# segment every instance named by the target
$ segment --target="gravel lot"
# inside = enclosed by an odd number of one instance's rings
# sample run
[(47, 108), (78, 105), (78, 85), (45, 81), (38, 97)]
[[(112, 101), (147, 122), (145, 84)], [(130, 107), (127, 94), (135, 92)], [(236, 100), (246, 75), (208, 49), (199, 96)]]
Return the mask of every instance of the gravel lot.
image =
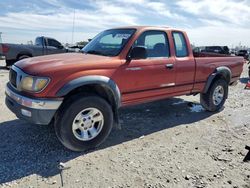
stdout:
[[(242, 162), (247, 153), (245, 145), (250, 145), (250, 90), (244, 90), (247, 74), (247, 66), (245, 65), (240, 84), (230, 88), (229, 98), (226, 103), (225, 107), (220, 113), (209, 113), (204, 111), (199, 104), (199, 96), (187, 96), (121, 109), (120, 114), (122, 125), (122, 130), (113, 130), (109, 138), (101, 147), (87, 153), (75, 153), (64, 149), (57, 139), (52, 127), (33, 125), (17, 119), (6, 107), (4, 103), (4, 88), (8, 78), (8, 70), (0, 68), (0, 120), (0, 187), (116, 187), (212, 187), (237, 187), (250, 188), (250, 162)], [(66, 169), (61, 172), (58, 168), (60, 162), (64, 163)]]

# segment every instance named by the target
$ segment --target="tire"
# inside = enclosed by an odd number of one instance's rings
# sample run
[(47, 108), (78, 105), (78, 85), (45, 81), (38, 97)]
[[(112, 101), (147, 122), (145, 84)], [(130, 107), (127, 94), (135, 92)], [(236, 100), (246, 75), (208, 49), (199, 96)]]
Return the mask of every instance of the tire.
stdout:
[[(95, 148), (101, 144), (107, 138), (110, 133), (112, 129), (113, 123), (113, 112), (111, 106), (102, 98), (98, 96), (84, 96), (80, 94), (71, 97), (65, 102), (59, 110), (55, 118), (55, 123), (54, 125), (56, 134), (58, 138), (65, 147), (73, 151), (84, 151)], [(95, 123), (93, 115), (92, 120), (87, 120), (90, 118), (88, 114), (92, 114), (92, 111), (98, 114), (95, 118), (103, 119)], [(94, 133), (98, 134), (95, 137), (91, 136), (96, 134)], [(78, 120), (80, 116), (81, 120)]]
[[(223, 79), (219, 79), (214, 81), (208, 90), (207, 93), (201, 93), (200, 96), (200, 100), (201, 104), (207, 111), (214, 112), (221, 110), (227, 98), (228, 94), (228, 83)], [(220, 97), (217, 98), (217, 100), (215, 100), (216, 96), (215, 98), (214, 95), (217, 96), (215, 92), (218, 91)], [(222, 95), (222, 91), (223, 89), (223, 93)]]

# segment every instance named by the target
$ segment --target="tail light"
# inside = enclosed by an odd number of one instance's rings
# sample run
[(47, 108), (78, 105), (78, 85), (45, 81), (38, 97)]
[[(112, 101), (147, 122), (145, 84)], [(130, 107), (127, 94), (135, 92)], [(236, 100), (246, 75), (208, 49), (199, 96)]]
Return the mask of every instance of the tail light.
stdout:
[(9, 47), (7, 45), (3, 44), (2, 45), (2, 51), (4, 54), (8, 52), (9, 51)]

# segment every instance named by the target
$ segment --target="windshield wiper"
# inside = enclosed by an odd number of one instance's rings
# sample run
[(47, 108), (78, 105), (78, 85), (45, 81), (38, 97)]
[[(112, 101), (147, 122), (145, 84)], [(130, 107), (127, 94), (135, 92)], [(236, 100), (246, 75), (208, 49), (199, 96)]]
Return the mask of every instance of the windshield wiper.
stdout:
[(83, 53), (85, 53), (97, 55), (101, 55), (106, 56), (106, 55), (99, 51), (94, 50), (91, 50), (87, 51), (83, 51)]

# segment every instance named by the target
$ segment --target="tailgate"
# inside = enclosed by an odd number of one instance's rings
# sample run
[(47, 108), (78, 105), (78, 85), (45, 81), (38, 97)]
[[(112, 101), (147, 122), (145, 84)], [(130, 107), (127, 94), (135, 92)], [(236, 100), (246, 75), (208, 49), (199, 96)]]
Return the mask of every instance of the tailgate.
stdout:
[(3, 55), (3, 50), (2, 52), (3, 47), (2, 49), (2, 44), (0, 42), (0, 57), (2, 53)]
[(10, 49), (10, 48), (9, 44), (4, 43), (0, 43), (0, 56), (6, 56)]
[[(4, 60), (5, 58), (4, 53), (3, 55), (3, 51), (2, 44), (0, 44), (0, 60)], [(2, 64), (2, 61), (1, 62)], [(2, 65), (1, 64), (1, 66), (2, 66)]]

